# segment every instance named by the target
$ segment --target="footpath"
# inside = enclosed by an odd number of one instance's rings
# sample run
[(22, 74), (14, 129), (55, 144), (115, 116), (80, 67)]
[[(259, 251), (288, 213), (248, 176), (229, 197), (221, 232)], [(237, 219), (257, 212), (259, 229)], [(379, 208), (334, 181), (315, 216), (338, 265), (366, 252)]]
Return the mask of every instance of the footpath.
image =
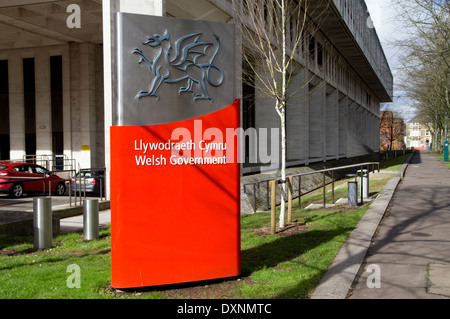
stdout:
[[(315, 299), (450, 299), (450, 169), (433, 155), (425, 151), (415, 151), (402, 181), (395, 185), (395, 179), (391, 179), (392, 185), (387, 184), (380, 197), (387, 196), (383, 203), (389, 202), (386, 212), (379, 221), (381, 210), (376, 207), (377, 199), (372, 205), (336, 258), (334, 262), (310, 298)], [(389, 191), (393, 195), (389, 201)]]

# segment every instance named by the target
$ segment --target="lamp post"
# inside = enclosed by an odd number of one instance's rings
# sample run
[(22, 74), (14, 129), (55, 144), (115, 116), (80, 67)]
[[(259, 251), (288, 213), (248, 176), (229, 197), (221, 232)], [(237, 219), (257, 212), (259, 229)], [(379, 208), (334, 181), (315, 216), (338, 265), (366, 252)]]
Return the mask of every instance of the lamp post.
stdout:
[(449, 161), (449, 143), (448, 139), (447, 124), (448, 116), (447, 118), (447, 113), (446, 111), (445, 120), (445, 130), (444, 135), (445, 139), (444, 146), (444, 161), (447, 162)]

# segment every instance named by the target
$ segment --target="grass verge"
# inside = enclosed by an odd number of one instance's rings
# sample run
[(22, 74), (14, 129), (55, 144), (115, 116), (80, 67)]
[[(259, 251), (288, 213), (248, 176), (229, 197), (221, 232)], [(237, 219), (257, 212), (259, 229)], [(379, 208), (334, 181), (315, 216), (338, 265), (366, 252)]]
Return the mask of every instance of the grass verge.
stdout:
[(437, 159), (438, 159), (443, 162), (446, 166), (450, 168), (450, 162), (445, 162), (444, 154), (442, 153), (440, 153), (432, 152), (433, 155), (437, 157)]
[(408, 158), (411, 154), (411, 152), (408, 152), (404, 155), (402, 155), (390, 160), (382, 161), (380, 164), (380, 169), (384, 170), (393, 171), (397, 171), (400, 167)]

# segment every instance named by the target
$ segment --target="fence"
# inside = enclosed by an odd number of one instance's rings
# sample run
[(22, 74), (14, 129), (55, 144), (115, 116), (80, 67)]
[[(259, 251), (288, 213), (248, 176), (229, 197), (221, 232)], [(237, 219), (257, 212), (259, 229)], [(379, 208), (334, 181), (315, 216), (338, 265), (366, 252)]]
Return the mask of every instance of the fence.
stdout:
[[(362, 181), (365, 168), (367, 171), (367, 179), (369, 179), (369, 173), (375, 171), (375, 164), (380, 172), (380, 162), (365, 162), (367, 163), (362, 163), (337, 167), (333, 168), (328, 168), (311, 172), (289, 175), (286, 176), (288, 203), (288, 222), (292, 222), (292, 203), (294, 191), (294, 178), (297, 178), (298, 204), (301, 209), (301, 177), (314, 174), (322, 174), (322, 186), (311, 191), (323, 188), (323, 205), (326, 206), (326, 186), (330, 183), (326, 183), (326, 173), (330, 174), (331, 180), (332, 202), (334, 202), (334, 194), (335, 172), (343, 170), (349, 170), (353, 168), (359, 168), (360, 176)], [(247, 186), (253, 185), (253, 198), (254, 210), (256, 213), (256, 201), (257, 203), (256, 188), (260, 188), (260, 184), (265, 184), (267, 188), (266, 195), (266, 200), (267, 206), (271, 208), (271, 220), (272, 234), (275, 234), (275, 219), (276, 197), (276, 191), (277, 185), (282, 183), (281, 178), (275, 179), (272, 178), (243, 184), (244, 192), (246, 193)], [(363, 183), (361, 183), (360, 192), (361, 190), (361, 204), (363, 201)], [(353, 174), (354, 177), (357, 177), (357, 174)], [(369, 180), (367, 180), (367, 185), (369, 185)], [(269, 196), (269, 187), (271, 191)]]

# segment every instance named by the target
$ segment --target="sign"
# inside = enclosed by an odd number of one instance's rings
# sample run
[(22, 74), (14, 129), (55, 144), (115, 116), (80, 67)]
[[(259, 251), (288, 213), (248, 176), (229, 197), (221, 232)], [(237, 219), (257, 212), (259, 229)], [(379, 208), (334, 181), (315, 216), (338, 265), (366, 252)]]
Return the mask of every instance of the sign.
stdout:
[(240, 274), (240, 166), (237, 155), (237, 137), (235, 133), (240, 124), (240, 102), (235, 100), (234, 25), (121, 13), (115, 15), (116, 30), (115, 49), (115, 78), (114, 85), (115, 99), (113, 125), (111, 129), (111, 266), (112, 286), (116, 288), (128, 288), (172, 284), (236, 276)]

